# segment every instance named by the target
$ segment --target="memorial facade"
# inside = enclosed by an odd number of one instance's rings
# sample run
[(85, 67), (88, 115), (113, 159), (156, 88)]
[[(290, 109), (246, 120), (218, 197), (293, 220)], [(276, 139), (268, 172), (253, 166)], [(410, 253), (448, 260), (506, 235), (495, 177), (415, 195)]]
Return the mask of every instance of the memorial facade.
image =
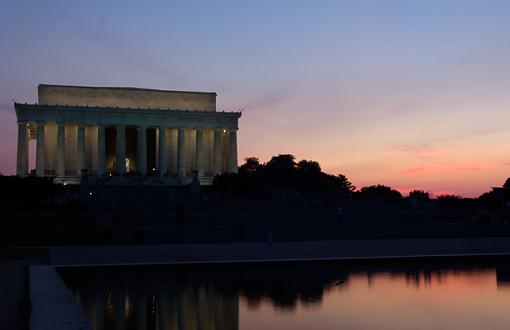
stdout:
[(39, 176), (55, 176), (58, 182), (76, 182), (83, 170), (95, 178), (117, 179), (118, 184), (133, 182), (133, 177), (148, 183), (186, 184), (196, 174), (202, 184), (208, 184), (216, 174), (237, 171), (237, 134), (240, 112), (220, 112), (216, 110), (216, 93), (171, 91), (134, 88), (61, 86), (57, 85), (38, 85), (38, 104), (15, 103), (18, 128), (17, 163), (17, 176), (29, 175), (29, 140), (36, 140), (35, 173)]

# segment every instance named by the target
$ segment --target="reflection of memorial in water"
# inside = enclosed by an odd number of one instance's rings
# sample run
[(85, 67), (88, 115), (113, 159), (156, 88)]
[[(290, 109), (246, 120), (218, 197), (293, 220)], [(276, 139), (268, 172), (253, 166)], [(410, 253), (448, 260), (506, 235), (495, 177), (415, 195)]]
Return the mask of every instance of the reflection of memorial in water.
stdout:
[(239, 329), (239, 299), (240, 295), (253, 309), (266, 301), (277, 308), (292, 311), (299, 305), (318, 306), (322, 303), (324, 293), (346, 281), (346, 272), (344, 266), (316, 265), (311, 269), (302, 265), (245, 265), (225, 266), (218, 265), (214, 267), (200, 266), (153, 270), (141, 270), (124, 271), (111, 269), (102, 271), (93, 270), (69, 271), (62, 271), (61, 275), (96, 330), (111, 329), (145, 329), (149, 330), (180, 329)]
[(161, 330), (222, 329), (230, 330), (238, 329), (238, 297), (234, 295), (223, 295), (213, 286), (202, 283), (185, 282), (187, 283), (165, 282), (160, 283), (138, 282), (136, 286), (131, 282), (127, 285), (115, 284), (111, 286), (94, 283), (86, 284), (82, 282), (76, 285), (71, 285), (70, 288), (79, 304), (96, 330), (113, 329), (125, 329), (148, 330), (157, 329)]

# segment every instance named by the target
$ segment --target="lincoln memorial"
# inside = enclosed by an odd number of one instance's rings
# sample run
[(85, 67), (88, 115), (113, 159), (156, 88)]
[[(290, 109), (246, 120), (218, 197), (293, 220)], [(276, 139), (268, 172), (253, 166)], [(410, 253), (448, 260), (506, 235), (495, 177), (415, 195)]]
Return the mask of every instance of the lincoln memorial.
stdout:
[(216, 93), (175, 91), (116, 87), (87, 87), (48, 85), (38, 85), (38, 104), (14, 103), (18, 127), (17, 162), (17, 176), (29, 175), (29, 140), (35, 139), (35, 175), (40, 176), (55, 176), (57, 182), (77, 183), (82, 173), (107, 182), (126, 184), (134, 182), (152, 184), (187, 184), (195, 174), (202, 184), (210, 184), (216, 174), (237, 171), (237, 134), (240, 112), (221, 112), (216, 110)]

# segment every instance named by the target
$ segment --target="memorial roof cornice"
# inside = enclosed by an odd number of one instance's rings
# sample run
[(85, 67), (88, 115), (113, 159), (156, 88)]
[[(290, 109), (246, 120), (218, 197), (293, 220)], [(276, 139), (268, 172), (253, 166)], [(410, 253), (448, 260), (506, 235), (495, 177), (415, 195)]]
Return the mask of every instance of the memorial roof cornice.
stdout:
[(232, 115), (240, 117), (243, 112), (225, 111), (205, 111), (201, 110), (179, 109), (146, 108), (116, 107), (93, 106), (68, 105), (25, 103), (19, 103), (15, 102), (14, 105), (15, 109), (48, 110), (61, 110), (80, 111), (91, 112), (114, 113), (128, 113), (151, 114), (180, 114), (193, 116), (194, 115), (221, 116), (232, 116)]

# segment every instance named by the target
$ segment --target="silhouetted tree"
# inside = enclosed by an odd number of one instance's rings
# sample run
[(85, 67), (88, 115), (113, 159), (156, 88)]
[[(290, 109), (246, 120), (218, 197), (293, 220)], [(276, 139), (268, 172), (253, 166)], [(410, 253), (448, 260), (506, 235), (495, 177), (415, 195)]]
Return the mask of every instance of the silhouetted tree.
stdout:
[(444, 194), (437, 196), (436, 199), (442, 201), (457, 201), (462, 199), (462, 196), (451, 194)]
[(438, 202), (438, 208), (444, 210), (461, 210), (459, 209), (466, 210), (472, 207), (471, 199), (463, 199), (461, 196), (452, 194), (444, 194), (436, 197)]
[(216, 175), (213, 180), (213, 186), (216, 191), (232, 194), (241, 194), (249, 196), (262, 196), (266, 194), (264, 181), (260, 172), (264, 165), (260, 164), (257, 157), (249, 157), (245, 159), (245, 163), (240, 166), (237, 174), (227, 173)]
[(295, 160), (295, 156), (294, 156), (290, 154), (280, 154), (277, 156), (273, 156), (265, 165), (265, 169), (269, 170), (283, 173), (287, 173), (293, 171), (295, 168), (296, 164)]
[(361, 188), (357, 195), (363, 199), (400, 199), (403, 197), (399, 191), (395, 190), (390, 187), (378, 184)]
[(261, 165), (258, 158), (256, 157), (247, 157), (249, 158), (245, 158), (245, 163), (239, 167), (239, 173), (242, 174), (253, 175), (260, 169)]
[(504, 188), (510, 188), (510, 176), (509, 179), (508, 177), (503, 185)]
[(486, 192), (482, 194), (477, 198), (480, 202), (488, 204), (495, 202), (495, 197), (492, 191), (490, 192)]
[(297, 163), (297, 170), (301, 172), (306, 174), (319, 175), (322, 173), (321, 168), (319, 163), (315, 161), (303, 160), (302, 160)]
[(356, 190), (356, 186), (355, 186), (349, 181), (345, 175), (340, 174), (335, 178), (337, 178), (338, 184), (339, 187), (342, 192), (347, 192), (351, 193), (355, 191)]
[(417, 201), (429, 201), (430, 199), (430, 195), (428, 192), (421, 190), (411, 190), (413, 191), (409, 192), (408, 198), (411, 199), (413, 199)]
[(329, 188), (328, 185), (334, 182), (329, 182), (327, 174), (323, 173), (318, 162), (306, 160), (302, 160), (297, 163), (296, 168), (294, 179), (294, 186), (298, 188), (309, 190), (318, 190), (325, 187)]
[(294, 182), (296, 167), (295, 156), (288, 154), (280, 154), (280, 155), (272, 157), (270, 161), (265, 164), (262, 169), (262, 174), (267, 183), (274, 185), (291, 187), (294, 186)]
[(302, 160), (296, 163), (294, 156), (289, 154), (281, 154), (272, 158), (266, 163), (261, 165), (257, 157), (250, 157), (245, 159), (245, 163), (239, 167), (238, 174), (233, 175), (227, 174), (217, 175), (213, 181), (214, 186), (217, 191), (230, 192), (239, 192), (245, 195), (269, 195), (273, 186), (291, 188), (306, 191), (337, 193), (349, 195), (357, 188), (343, 175), (335, 176), (322, 172), (319, 162), (308, 160)]

